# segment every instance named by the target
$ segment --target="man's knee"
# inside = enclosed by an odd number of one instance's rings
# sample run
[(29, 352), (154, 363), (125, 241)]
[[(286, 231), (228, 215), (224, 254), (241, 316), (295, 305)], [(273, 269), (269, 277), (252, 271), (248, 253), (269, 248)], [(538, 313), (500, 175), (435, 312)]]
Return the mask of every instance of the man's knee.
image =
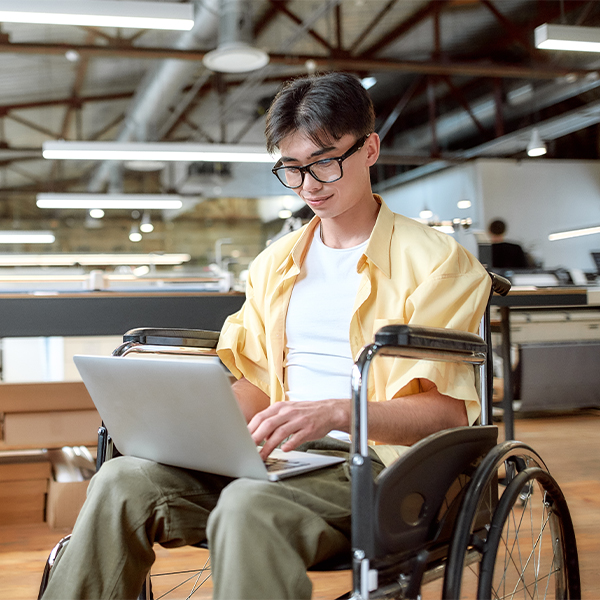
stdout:
[(277, 486), (269, 482), (241, 478), (230, 483), (222, 492), (216, 507), (209, 517), (208, 530), (209, 537), (216, 526), (222, 524), (233, 530), (239, 527), (246, 528), (256, 526), (263, 527), (267, 525), (264, 520), (272, 518), (276, 511), (272, 510), (274, 504), (284, 500), (278, 492)]
[(88, 497), (102, 497), (112, 502), (120, 499), (124, 500), (134, 494), (139, 497), (155, 492), (155, 486), (152, 482), (152, 478), (148, 471), (152, 469), (152, 463), (133, 457), (121, 456), (105, 462), (89, 483)]

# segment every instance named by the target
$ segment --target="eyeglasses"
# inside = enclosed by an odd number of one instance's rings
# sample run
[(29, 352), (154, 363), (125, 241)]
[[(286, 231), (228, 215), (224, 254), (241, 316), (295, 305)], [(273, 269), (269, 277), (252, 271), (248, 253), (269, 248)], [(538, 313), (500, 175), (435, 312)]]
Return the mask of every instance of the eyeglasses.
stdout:
[(300, 187), (304, 184), (305, 173), (309, 172), (314, 179), (322, 183), (331, 183), (343, 178), (343, 173), (342, 162), (360, 150), (363, 146), (369, 135), (365, 135), (358, 140), (353, 146), (342, 155), (338, 157), (325, 158), (303, 166), (285, 166), (281, 165), (281, 160), (276, 163), (272, 170), (282, 184), (288, 188), (295, 189)]

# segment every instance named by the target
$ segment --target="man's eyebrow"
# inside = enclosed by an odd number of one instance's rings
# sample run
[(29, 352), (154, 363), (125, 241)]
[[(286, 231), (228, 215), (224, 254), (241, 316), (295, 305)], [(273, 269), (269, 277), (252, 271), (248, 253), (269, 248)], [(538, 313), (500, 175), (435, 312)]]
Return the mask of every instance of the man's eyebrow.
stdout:
[[(320, 148), (314, 152), (310, 154), (309, 158), (319, 157), (328, 152), (335, 150), (337, 148), (334, 146)], [(296, 158), (286, 156), (283, 156), (279, 159), (283, 162), (301, 162)]]

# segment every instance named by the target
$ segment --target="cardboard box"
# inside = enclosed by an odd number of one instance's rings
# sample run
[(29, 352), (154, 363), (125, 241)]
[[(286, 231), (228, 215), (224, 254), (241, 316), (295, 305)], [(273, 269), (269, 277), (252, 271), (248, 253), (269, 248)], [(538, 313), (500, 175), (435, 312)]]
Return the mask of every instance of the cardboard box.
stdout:
[(82, 381), (72, 381), (70, 382), (13, 383), (0, 382), (0, 413), (53, 411), (94, 409), (94, 405)]
[(4, 436), (2, 446), (8, 448), (59, 448), (66, 445), (73, 445), (77, 444), (92, 445), (96, 443), (98, 429), (101, 424), (101, 419), (96, 409), (88, 410), (51, 411), (43, 412), (23, 412), (5, 413), (4, 418)]
[(34, 452), (5, 452), (0, 454), (0, 525), (7, 525), (40, 523), (44, 522), (44, 514), (46, 490), (51, 474), (51, 465), (46, 452), (42, 451)]
[(46, 508), (46, 521), (51, 529), (71, 529), (75, 523), (77, 517), (85, 500), (89, 481), (95, 470), (95, 459), (92, 451), (84, 447), (66, 447), (60, 450), (53, 450), (48, 452), (52, 467), (52, 476), (48, 482)]
[(71, 529), (74, 525), (77, 517), (85, 500), (89, 481), (56, 482), (52, 477), (47, 484), (46, 521), (51, 529)]

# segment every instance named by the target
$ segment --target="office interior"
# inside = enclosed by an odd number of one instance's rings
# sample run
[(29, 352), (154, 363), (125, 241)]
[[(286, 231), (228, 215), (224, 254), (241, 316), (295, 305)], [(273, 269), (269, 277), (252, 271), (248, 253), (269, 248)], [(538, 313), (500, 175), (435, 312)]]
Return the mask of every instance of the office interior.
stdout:
[[(521, 244), (529, 259), (528, 268), (500, 270), (514, 284), (507, 304), (491, 306), (494, 331), (495, 419), (503, 429), (508, 395), (514, 438), (523, 434), (551, 448), (558, 434), (566, 447), (561, 460), (578, 461), (582, 449), (570, 451), (570, 436), (587, 441), (590, 456), (600, 455), (595, 429), (600, 397), (600, 48), (584, 52), (537, 48), (538, 29), (548, 24), (563, 24), (576, 39), (582, 30), (600, 43), (600, 4), (583, 0), (385, 0), (204, 0), (196, 2), (165, 0), (153, 4), (190, 8), (191, 30), (115, 26), (112, 21), (76, 25), (12, 22), (0, 11), (0, 487), (0, 531), (10, 537), (61, 534), (71, 528), (91, 477), (99, 418), (71, 359), (77, 353), (111, 354), (127, 329), (144, 325), (219, 329), (226, 314), (241, 305), (249, 266), (262, 248), (312, 218), (300, 199), (270, 173), (277, 156), (264, 157), (265, 112), (284, 80), (327, 71), (346, 71), (358, 75), (373, 98), (383, 150), (371, 173), (373, 188), (393, 210), (450, 234), (491, 269), (488, 222), (500, 218), (508, 224), (507, 240)], [(600, 507), (588, 501), (599, 469), (589, 460), (585, 470), (563, 462), (557, 467), (582, 479), (572, 483), (576, 523), (585, 545), (600, 526)], [(583, 562), (584, 589), (598, 590), (600, 579)], [(139, 150), (139, 155), (86, 157), (85, 151)], [(34, 590), (41, 553), (26, 554)], [(500, 333), (502, 318), (509, 326), (509, 354)], [(140, 11), (141, 2), (118, 0), (114, 4)], [(8, 575), (0, 575), (0, 588), (15, 590)], [(51, 152), (72, 148), (75, 154), (63, 159)], [(13, 546), (0, 544), (0, 563)], [(589, 565), (598, 548), (589, 542)], [(177, 150), (196, 154), (171, 156)]]

